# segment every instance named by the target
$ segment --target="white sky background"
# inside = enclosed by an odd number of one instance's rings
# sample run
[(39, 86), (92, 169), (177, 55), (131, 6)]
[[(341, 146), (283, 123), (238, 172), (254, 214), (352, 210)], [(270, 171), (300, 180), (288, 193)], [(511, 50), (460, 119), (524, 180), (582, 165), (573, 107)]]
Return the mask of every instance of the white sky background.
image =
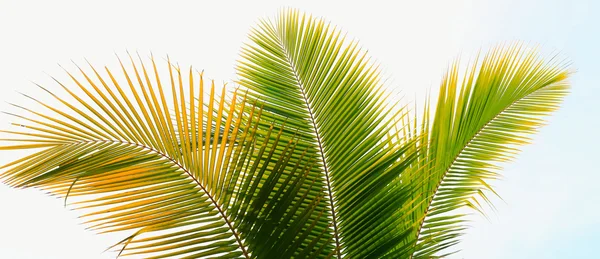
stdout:
[[(167, 54), (185, 67), (189, 65), (205, 70), (205, 75), (218, 81), (229, 81), (234, 78), (234, 64), (249, 29), (260, 17), (272, 17), (283, 7), (293, 7), (323, 17), (347, 32), (350, 38), (358, 39), (374, 60), (380, 63), (389, 86), (399, 89), (411, 100), (415, 95), (419, 103), (427, 90), (437, 91), (440, 79), (448, 63), (460, 54), (467, 58), (479, 49), (516, 40), (539, 44), (545, 52), (559, 51), (571, 59), (577, 72), (571, 80), (574, 86), (562, 109), (551, 118), (550, 123), (534, 139), (534, 145), (525, 147), (516, 161), (507, 165), (504, 171), (505, 180), (494, 183), (505, 202), (496, 202), (498, 213), (490, 212), (490, 221), (477, 216), (459, 248), (463, 250), (451, 258), (591, 258), (598, 255), (594, 245), (600, 243), (600, 197), (596, 190), (600, 177), (597, 165), (599, 140), (600, 54), (600, 5), (591, 1), (492, 1), (398, 1), (391, 2), (365, 1), (356, 2), (304, 1), (296, 3), (289, 1), (222, 3), (206, 3), (199, 1), (170, 1), (159, 4), (153, 1), (99, 1), (92, 3), (53, 1), (0, 1), (0, 100), (31, 105), (18, 91), (38, 96), (45, 95), (29, 81), (41, 82), (50, 87), (55, 87), (44, 73), (59, 76), (65, 76), (56, 63), (64, 64), (70, 71), (75, 71), (69, 60), (84, 64), (84, 56), (97, 66), (107, 65), (117, 69), (113, 51), (124, 55), (126, 49), (145, 55), (151, 51), (160, 58)], [(112, 254), (101, 252), (118, 240), (113, 236), (99, 236), (86, 231), (78, 222), (77, 213), (63, 208), (61, 201), (34, 190), (15, 190), (0, 184), (0, 258), (114, 258)], [(0, 165), (18, 158), (23, 153), (1, 152)], [(11, 118), (0, 114), (0, 129), (8, 129)], [(18, 111), (5, 103), (0, 103), (0, 111)]]

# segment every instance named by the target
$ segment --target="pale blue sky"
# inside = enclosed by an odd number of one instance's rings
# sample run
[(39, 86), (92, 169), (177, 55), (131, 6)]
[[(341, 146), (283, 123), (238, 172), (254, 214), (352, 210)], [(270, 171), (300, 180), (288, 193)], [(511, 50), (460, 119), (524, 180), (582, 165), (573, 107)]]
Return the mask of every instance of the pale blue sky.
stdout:
[[(225, 81), (233, 78), (233, 67), (240, 46), (248, 30), (260, 17), (274, 16), (281, 7), (293, 7), (324, 17), (348, 32), (350, 37), (360, 40), (361, 44), (381, 66), (390, 86), (399, 89), (408, 97), (416, 96), (418, 103), (427, 89), (437, 90), (442, 73), (450, 60), (461, 53), (467, 57), (479, 49), (516, 40), (537, 44), (546, 52), (558, 51), (571, 60), (576, 71), (571, 80), (574, 88), (562, 107), (534, 139), (534, 145), (525, 147), (515, 162), (508, 164), (503, 173), (506, 179), (494, 183), (505, 202), (496, 201), (497, 212), (490, 212), (490, 221), (478, 216), (473, 218), (472, 226), (458, 247), (463, 250), (451, 258), (599, 258), (596, 246), (600, 241), (600, 195), (597, 190), (600, 177), (598, 163), (600, 140), (600, 1), (539, 0), (535, 1), (338, 1), (253, 1), (233, 3), (201, 3), (197, 1), (172, 1), (162, 4), (152, 1), (142, 1), (81, 3), (77, 1), (0, 1), (0, 99), (29, 104), (14, 91), (41, 94), (29, 81), (50, 82), (43, 72), (55, 75), (63, 75), (55, 63), (69, 64), (71, 58), (83, 64), (83, 56), (98, 65), (116, 66), (113, 51), (121, 53), (126, 49), (163, 56), (167, 54), (182, 64), (204, 69), (209, 77)], [(32, 190), (14, 190), (0, 185), (0, 258), (112, 258), (113, 254), (101, 253), (107, 246), (118, 240), (116, 236), (97, 236), (85, 231), (76, 218), (77, 213), (62, 208), (62, 202)], [(0, 164), (4, 164), (22, 154), (2, 152), (0, 156)], [(1, 115), (0, 128), (8, 128), (9, 117)], [(0, 102), (0, 110), (11, 110), (8, 105)]]
[[(542, 48), (559, 50), (572, 60), (576, 72), (571, 79), (573, 86), (572, 93), (566, 98), (562, 109), (550, 119), (550, 125), (544, 128), (534, 139), (534, 145), (526, 147), (515, 163), (507, 165), (504, 174), (506, 179), (496, 184), (500, 193), (507, 204), (499, 203), (499, 211), (490, 223), (484, 220), (476, 221), (461, 246), (465, 251), (455, 258), (599, 258), (597, 245), (600, 241), (600, 196), (597, 191), (600, 178), (600, 170), (597, 165), (600, 140), (600, 105), (598, 101), (600, 97), (600, 20), (598, 14), (600, 7), (599, 1), (539, 1), (528, 3), (515, 2), (491, 5), (487, 11), (481, 12), (481, 17), (488, 17), (487, 35), (481, 37), (491, 41), (500, 41), (512, 38), (541, 43)], [(497, 20), (500, 15), (504, 21), (490, 21), (492, 17)], [(493, 9), (499, 13), (493, 14)]]

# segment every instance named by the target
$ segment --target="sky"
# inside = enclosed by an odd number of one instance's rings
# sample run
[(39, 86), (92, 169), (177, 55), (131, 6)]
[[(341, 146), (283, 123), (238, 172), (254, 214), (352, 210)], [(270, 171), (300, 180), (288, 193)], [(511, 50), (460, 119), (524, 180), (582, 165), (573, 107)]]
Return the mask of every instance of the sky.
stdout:
[[(123, 53), (127, 50), (164, 57), (168, 55), (181, 64), (203, 69), (207, 77), (226, 82), (235, 79), (234, 65), (249, 30), (259, 18), (272, 17), (283, 7), (293, 7), (326, 19), (348, 33), (349, 38), (358, 39), (360, 44), (381, 67), (388, 86), (397, 89), (419, 103), (428, 91), (436, 91), (446, 66), (456, 57), (469, 57), (478, 51), (498, 44), (519, 41), (539, 46), (543, 52), (557, 52), (571, 60), (574, 73), (570, 81), (573, 87), (562, 108), (549, 119), (549, 124), (540, 131), (514, 162), (505, 165), (504, 178), (493, 183), (503, 200), (495, 199), (496, 211), (489, 212), (489, 219), (475, 215), (458, 248), (462, 251), (449, 258), (592, 258), (598, 255), (595, 245), (600, 243), (600, 194), (596, 191), (600, 176), (597, 164), (600, 142), (600, 103), (600, 1), (539, 0), (535, 1), (359, 1), (241, 1), (237, 2), (165, 1), (97, 1), (91, 4), (80, 1), (0, 1), (0, 100), (33, 105), (17, 93), (42, 94), (31, 82), (50, 83), (47, 75), (64, 76), (57, 62), (73, 72), (72, 60), (82, 64), (86, 57), (92, 64), (114, 66), (118, 64), (113, 53)], [(85, 230), (76, 212), (63, 207), (63, 202), (36, 190), (16, 190), (0, 184), (0, 258), (113, 258), (114, 254), (102, 252), (119, 238), (115, 236), (94, 234)], [(1, 152), (0, 165), (24, 155), (17, 152)], [(8, 129), (12, 118), (0, 114), (0, 128)], [(4, 102), (0, 102), (0, 111), (17, 111)]]

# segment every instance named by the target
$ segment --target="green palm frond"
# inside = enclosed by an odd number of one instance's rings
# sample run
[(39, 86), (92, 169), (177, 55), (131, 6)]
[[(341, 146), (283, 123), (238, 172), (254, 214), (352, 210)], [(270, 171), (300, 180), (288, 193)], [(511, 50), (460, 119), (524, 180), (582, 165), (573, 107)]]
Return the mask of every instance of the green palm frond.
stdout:
[(462, 79), (458, 63), (453, 64), (442, 83), (434, 117), (430, 120), (426, 113), (423, 127), (430, 130), (426, 137), (429, 141), (424, 145), (422, 155), (419, 160), (428, 163), (427, 173), (421, 174), (416, 178), (426, 182), (417, 191), (424, 201), (418, 204), (413, 220), (419, 223), (419, 227), (413, 236), (415, 247), (414, 258), (429, 258), (440, 253), (457, 243), (466, 225), (464, 215), (457, 213), (457, 209), (468, 207), (482, 212), (481, 204), (490, 203), (486, 193), (495, 193), (488, 181), (498, 178), (499, 162), (511, 161), (519, 151), (518, 146), (529, 143), (531, 134), (544, 124), (543, 118), (558, 108), (563, 98), (568, 92), (569, 84), (564, 80), (569, 76), (565, 64), (556, 58), (546, 61), (540, 58), (537, 52), (518, 44), (507, 47), (498, 47), (492, 50), (481, 59), (477, 59), (464, 73)]
[[(132, 60), (133, 73), (120, 64), (127, 86), (123, 88), (112, 72), (106, 67), (107, 79), (92, 67), (92, 73), (80, 69), (82, 79), (69, 74), (81, 95), (57, 81), (68, 94), (66, 98), (42, 88), (67, 108), (55, 107), (33, 98), (44, 109), (37, 111), (19, 106), (30, 115), (13, 115), (24, 122), (16, 124), (20, 130), (4, 132), (14, 135), (0, 150), (35, 149), (32, 154), (3, 166), (1, 177), (7, 185), (23, 188), (31, 187), (43, 189), (64, 199), (75, 200), (72, 205), (86, 213), (83, 217), (90, 228), (102, 232), (125, 232), (129, 235), (116, 245), (123, 255), (142, 255), (148, 258), (176, 257), (181, 258), (213, 257), (228, 258), (256, 258), (252, 250), (261, 249), (265, 255), (285, 252), (298, 246), (297, 240), (288, 238), (272, 239), (268, 248), (258, 238), (271, 228), (282, 236), (300, 232), (297, 226), (314, 223), (306, 215), (312, 215), (321, 196), (307, 197), (308, 191), (294, 187), (304, 185), (310, 164), (301, 159), (288, 167), (290, 156), (296, 152), (297, 139), (280, 140), (282, 130), (274, 131), (274, 123), (265, 128), (261, 118), (262, 109), (249, 103), (236, 92), (228, 95), (224, 88), (220, 96), (216, 98), (214, 82), (208, 89), (210, 93), (204, 96), (204, 79), (190, 70), (187, 83), (181, 70), (169, 64), (169, 78), (166, 83), (160, 79), (154, 60), (150, 72), (141, 61), (137, 64)], [(300, 206), (301, 202), (294, 197), (302, 197), (310, 206)]]
[(402, 242), (412, 230), (403, 218), (407, 216), (402, 209), (402, 205), (411, 201), (407, 186), (401, 183), (400, 175), (415, 159), (414, 140), (402, 137), (397, 139), (388, 137), (405, 128), (396, 124), (405, 114), (405, 110), (387, 102), (387, 95), (379, 78), (379, 70), (372, 64), (356, 42), (346, 42), (341, 32), (322, 20), (291, 10), (282, 12), (274, 21), (262, 20), (257, 28), (253, 29), (250, 37), (251, 41), (242, 49), (242, 57), (238, 64), (239, 83), (249, 89), (248, 98), (264, 101), (264, 108), (272, 120), (285, 119), (287, 124), (298, 132), (284, 131), (283, 136), (297, 136), (305, 146), (296, 150), (295, 158), (303, 151), (318, 164), (308, 174), (307, 178), (316, 182), (311, 190), (311, 196), (325, 195), (318, 205), (319, 211), (310, 217), (318, 221), (303, 246), (315, 250), (298, 252), (297, 257), (379, 257), (395, 249), (395, 245)]

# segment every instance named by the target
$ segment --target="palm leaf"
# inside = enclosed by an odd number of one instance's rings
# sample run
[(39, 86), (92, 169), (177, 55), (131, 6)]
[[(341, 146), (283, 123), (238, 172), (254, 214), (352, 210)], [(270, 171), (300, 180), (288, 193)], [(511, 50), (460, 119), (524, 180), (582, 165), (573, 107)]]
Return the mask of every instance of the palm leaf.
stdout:
[[(288, 166), (291, 155), (296, 153), (297, 139), (280, 140), (282, 125), (269, 124), (265, 128), (261, 118), (262, 109), (248, 102), (236, 92), (228, 95), (225, 88), (217, 99), (214, 83), (208, 88), (210, 94), (205, 95), (203, 75), (189, 71), (187, 83), (179, 68), (169, 64), (168, 91), (163, 85), (154, 61), (150, 72), (141, 61), (137, 64), (131, 59), (132, 71), (120, 63), (126, 83), (124, 88), (110, 69), (106, 68), (107, 79), (91, 66), (91, 73), (81, 70), (80, 79), (69, 73), (80, 94), (57, 81), (68, 94), (68, 99), (42, 87), (66, 108), (55, 107), (30, 97), (44, 107), (38, 111), (15, 105), (30, 113), (25, 116), (14, 114), (20, 121), (18, 130), (4, 132), (16, 136), (7, 140), (0, 150), (35, 149), (33, 153), (2, 167), (1, 179), (10, 186), (21, 188), (39, 188), (70, 201), (72, 205), (84, 212), (83, 217), (91, 229), (101, 232), (123, 232), (128, 236), (115, 245), (122, 255), (141, 255), (148, 258), (176, 257), (181, 258), (214, 257), (227, 258), (255, 258), (259, 254), (251, 252), (260, 249), (262, 256), (297, 250), (298, 240), (277, 237), (299, 232), (298, 226), (315, 223), (307, 215), (313, 215), (321, 196), (307, 197), (308, 191), (294, 187), (307, 185), (306, 171), (310, 170), (310, 164), (301, 159)], [(270, 246), (264, 246), (258, 237), (278, 233), (271, 238)], [(311, 206), (299, 206), (306, 201)]]
[[(341, 32), (321, 19), (314, 18), (294, 10), (285, 10), (273, 21), (263, 20), (252, 31), (249, 42), (243, 49), (237, 70), (240, 77), (239, 84), (249, 89), (248, 98), (263, 101), (266, 121), (285, 119), (287, 124), (297, 131), (283, 131), (282, 137), (297, 136), (303, 145), (292, 158), (297, 160), (301, 152), (306, 152), (306, 157), (313, 158), (318, 166), (314, 166), (306, 177), (317, 187), (310, 189), (310, 196), (325, 196), (317, 205), (317, 211), (310, 216), (318, 222), (310, 226), (312, 234), (301, 246), (315, 250), (296, 253), (296, 257), (377, 257), (394, 250), (396, 245), (404, 242), (411, 225), (402, 220), (407, 216), (401, 207), (412, 200), (407, 185), (401, 183), (401, 173), (412, 164), (415, 155), (414, 140), (402, 137), (393, 139), (397, 131), (404, 130), (403, 126), (397, 127), (396, 122), (404, 121), (405, 110), (388, 100), (379, 78), (379, 69), (369, 62), (366, 52), (359, 49), (357, 42), (346, 42)], [(310, 206), (307, 201), (302, 206)]]
[(420, 161), (428, 164), (426, 171), (415, 178), (419, 183), (426, 182), (416, 191), (423, 200), (416, 207), (416, 212), (413, 218), (420, 225), (411, 238), (415, 248), (412, 258), (429, 258), (436, 255), (442, 256), (444, 251), (458, 242), (466, 225), (464, 214), (458, 213), (458, 209), (467, 207), (483, 212), (482, 204), (489, 203), (486, 193), (496, 193), (490, 185), (488, 181), (498, 178), (499, 162), (511, 161), (518, 152), (518, 146), (529, 143), (531, 134), (544, 124), (542, 118), (558, 108), (569, 87), (565, 80), (569, 76), (564, 64), (555, 58), (546, 61), (540, 58), (537, 52), (518, 44), (494, 48), (481, 59), (477, 59), (465, 72), (462, 80), (458, 62), (453, 64), (442, 83), (434, 116), (431, 121), (426, 113), (423, 128), (431, 130), (427, 133), (428, 142), (423, 145)]

